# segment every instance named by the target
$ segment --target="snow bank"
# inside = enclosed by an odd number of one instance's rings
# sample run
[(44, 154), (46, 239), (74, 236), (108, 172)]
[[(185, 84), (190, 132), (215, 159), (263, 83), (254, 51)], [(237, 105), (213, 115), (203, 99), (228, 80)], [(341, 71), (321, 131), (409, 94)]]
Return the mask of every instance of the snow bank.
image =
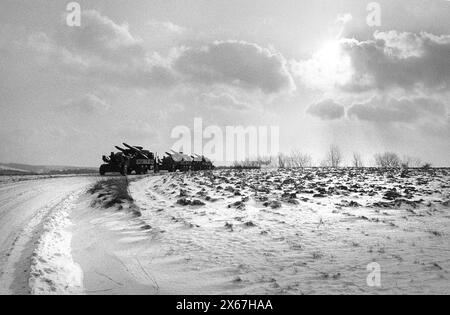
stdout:
[(81, 294), (84, 292), (83, 285), (83, 273), (79, 265), (73, 261), (71, 250), (71, 246), (72, 234), (67, 230), (72, 224), (68, 218), (70, 211), (75, 207), (74, 201), (79, 195), (79, 193), (70, 195), (59, 204), (58, 204), (44, 225), (44, 231), (32, 256), (29, 284), (32, 294)]

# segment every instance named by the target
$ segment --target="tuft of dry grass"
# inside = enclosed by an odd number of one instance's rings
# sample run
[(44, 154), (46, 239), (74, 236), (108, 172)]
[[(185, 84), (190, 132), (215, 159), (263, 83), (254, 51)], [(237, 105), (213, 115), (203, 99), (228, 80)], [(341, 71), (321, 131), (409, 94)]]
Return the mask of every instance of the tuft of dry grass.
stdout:
[(93, 194), (97, 194), (96, 199), (94, 202), (96, 204), (101, 204), (105, 208), (109, 208), (115, 206), (120, 206), (124, 203), (129, 202), (133, 202), (133, 198), (131, 196), (128, 188), (129, 182), (126, 177), (121, 177), (119, 178), (112, 178), (104, 180), (101, 180), (94, 184), (88, 191), (88, 193)]

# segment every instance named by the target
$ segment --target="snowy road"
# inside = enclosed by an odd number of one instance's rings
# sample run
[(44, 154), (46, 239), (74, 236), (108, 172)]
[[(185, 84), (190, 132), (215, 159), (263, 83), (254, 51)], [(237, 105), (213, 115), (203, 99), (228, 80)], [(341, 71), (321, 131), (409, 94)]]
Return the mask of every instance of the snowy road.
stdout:
[(25, 181), (15, 182), (11, 179), (0, 184), (0, 294), (30, 294), (28, 283), (30, 276), (30, 268), (32, 256), (36, 246), (37, 241), (42, 233), (45, 220), (56, 211), (67, 205), (67, 200), (75, 197), (82, 192), (95, 181), (95, 177), (62, 177), (58, 178), (47, 178), (43, 179), (37, 178)]

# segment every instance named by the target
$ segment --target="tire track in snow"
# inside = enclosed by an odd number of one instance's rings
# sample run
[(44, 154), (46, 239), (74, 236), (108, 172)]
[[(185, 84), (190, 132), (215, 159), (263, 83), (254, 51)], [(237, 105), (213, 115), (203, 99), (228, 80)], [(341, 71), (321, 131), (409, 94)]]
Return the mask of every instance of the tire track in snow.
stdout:
[(74, 262), (71, 253), (71, 246), (72, 234), (66, 229), (72, 224), (68, 218), (71, 210), (75, 207), (74, 201), (79, 198), (84, 191), (80, 191), (71, 194), (55, 207), (49, 217), (44, 224), (43, 233), (40, 238), (31, 259), (31, 267), (29, 283), (31, 294), (82, 294), (84, 290), (83, 287), (83, 273), (79, 265)]
[[(13, 197), (17, 201), (0, 205), (0, 246), (0, 294), (32, 294), (29, 284), (32, 266), (42, 253), (36, 248), (40, 246), (43, 250), (43, 231), (47, 234), (54, 229), (62, 227), (69, 222), (63, 220), (67, 212), (71, 209), (70, 205), (89, 185), (93, 180), (86, 178), (65, 178), (43, 181), (37, 180), (19, 184), (5, 185), (0, 193), (0, 200), (9, 200)], [(61, 229), (56, 232), (60, 239), (59, 250), (63, 244), (70, 251), (70, 241)], [(60, 252), (56, 257), (62, 257)]]

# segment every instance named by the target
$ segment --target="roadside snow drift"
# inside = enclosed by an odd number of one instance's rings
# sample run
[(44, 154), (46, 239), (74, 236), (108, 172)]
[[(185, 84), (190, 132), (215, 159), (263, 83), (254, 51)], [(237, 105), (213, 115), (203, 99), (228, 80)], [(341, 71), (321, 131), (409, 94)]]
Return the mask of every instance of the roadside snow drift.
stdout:
[(80, 194), (72, 194), (60, 204), (57, 207), (44, 225), (43, 233), (32, 256), (31, 265), (31, 269), (29, 283), (32, 294), (79, 294), (83, 293), (83, 273), (79, 265), (75, 263), (72, 258), (71, 247), (72, 234), (67, 229), (72, 225), (68, 218), (70, 212), (75, 206), (74, 201), (78, 199)]

